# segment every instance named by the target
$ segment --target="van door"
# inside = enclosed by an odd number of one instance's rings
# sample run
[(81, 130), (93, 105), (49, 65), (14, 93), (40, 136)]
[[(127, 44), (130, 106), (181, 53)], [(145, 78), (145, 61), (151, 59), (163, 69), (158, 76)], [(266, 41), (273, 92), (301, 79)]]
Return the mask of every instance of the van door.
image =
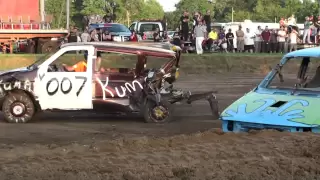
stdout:
[[(88, 46), (68, 46), (61, 49), (42, 64), (41, 64), (37, 73), (37, 77), (35, 80), (35, 93), (38, 97), (39, 103), (43, 110), (48, 109), (75, 110), (80, 109), (93, 109), (92, 100), (92, 85), (91, 81), (92, 77), (92, 60), (94, 57), (94, 47)], [(60, 69), (55, 69), (53, 65), (62, 68), (62, 64), (65, 60), (70, 62), (71, 59), (74, 64), (84, 60), (83, 54), (78, 54), (79, 51), (88, 52), (87, 61), (83, 63), (86, 64), (87, 69), (83, 72), (71, 72)]]

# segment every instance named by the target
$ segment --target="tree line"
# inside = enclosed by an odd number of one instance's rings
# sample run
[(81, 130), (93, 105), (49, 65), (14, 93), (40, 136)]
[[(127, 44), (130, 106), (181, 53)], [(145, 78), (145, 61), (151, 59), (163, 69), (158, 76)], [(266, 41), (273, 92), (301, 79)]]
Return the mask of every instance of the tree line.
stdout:
[[(141, 19), (166, 19), (169, 29), (174, 29), (179, 27), (179, 20), (184, 10), (188, 10), (191, 14), (196, 11), (200, 12), (204, 14), (206, 10), (211, 10), (212, 14), (212, 20), (215, 22), (230, 22), (232, 19), (232, 9), (233, 11), (233, 21), (242, 21), (245, 19), (249, 19), (253, 21), (264, 22), (278, 22), (281, 17), (288, 18), (291, 14), (295, 14), (298, 23), (303, 23), (306, 16), (314, 15), (317, 16), (319, 12), (319, 6), (318, 1), (310, 0), (226, 0), (181, 0), (176, 6), (176, 10), (173, 12), (164, 12), (160, 4), (155, 0), (112, 0), (117, 4), (114, 12), (116, 16), (116, 22), (128, 25), (133, 21)], [(82, 18), (86, 15), (98, 14), (102, 16), (106, 15), (107, 12), (112, 13), (113, 9), (110, 0), (70, 0), (70, 14), (71, 24), (82, 28)], [(46, 0), (46, 13), (54, 16), (52, 24), (52, 27), (56, 28), (65, 27), (66, 21), (66, 0)]]
[[(162, 6), (155, 0), (115, 0), (111, 1), (105, 0), (70, 0), (70, 17), (71, 25), (75, 25), (78, 27), (82, 27), (82, 20), (83, 16), (90, 15), (98, 15), (102, 16), (102, 17), (108, 13), (114, 13), (116, 17), (116, 22), (128, 25), (133, 21), (146, 18), (153, 19), (162, 19), (164, 16), (164, 12)], [(58, 28), (65, 27), (66, 23), (66, 0), (46, 0), (45, 7), (46, 14), (51, 14), (54, 18), (51, 26), (54, 28)], [(114, 2), (116, 6), (113, 10), (112, 2)]]
[(211, 0), (213, 1), (205, 0), (181, 0), (176, 6), (176, 11), (172, 12), (166, 13), (166, 17), (168, 18), (168, 24), (169, 28), (174, 28), (179, 27), (179, 19), (184, 11), (187, 10), (192, 14), (193, 12), (198, 11), (204, 14), (207, 10), (211, 10), (212, 14), (212, 18), (213, 22), (231, 22), (232, 18), (232, 9), (233, 11), (233, 20), (237, 22), (241, 22), (247, 19), (257, 22), (279, 22), (280, 18), (287, 18), (293, 14), (294, 14), (297, 20), (297, 23), (304, 23), (305, 17), (310, 15), (319, 16), (319, 4), (317, 0), (251, 0)]

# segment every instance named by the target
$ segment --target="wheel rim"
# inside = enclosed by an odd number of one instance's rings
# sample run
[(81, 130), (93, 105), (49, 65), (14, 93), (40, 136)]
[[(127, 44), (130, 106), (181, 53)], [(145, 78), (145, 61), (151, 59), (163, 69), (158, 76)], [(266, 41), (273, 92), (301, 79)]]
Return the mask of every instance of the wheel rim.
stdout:
[(26, 112), (26, 108), (24, 104), (20, 102), (16, 102), (12, 103), (12, 104), (10, 108), (11, 112), (12, 115), (16, 117), (20, 117), (24, 115)]
[(163, 106), (159, 105), (161, 106), (156, 106), (153, 108), (152, 108), (151, 112), (151, 116), (156, 122), (160, 122), (165, 120), (169, 115), (169, 113), (168, 109)]

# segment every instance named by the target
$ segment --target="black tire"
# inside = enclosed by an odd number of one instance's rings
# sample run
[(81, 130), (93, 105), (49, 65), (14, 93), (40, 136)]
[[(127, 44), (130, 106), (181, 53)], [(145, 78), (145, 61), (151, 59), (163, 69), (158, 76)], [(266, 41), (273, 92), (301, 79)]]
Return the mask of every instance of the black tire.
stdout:
[(9, 123), (26, 123), (32, 119), (36, 111), (35, 112), (35, 107), (33, 102), (31, 98), (25, 93), (22, 92), (14, 93), (13, 92), (8, 94), (5, 98), (4, 103), (3, 101), (2, 112), (3, 112), (5, 121)]
[[(173, 105), (168, 102), (164, 101), (161, 101), (158, 107), (154, 101), (148, 100), (145, 105), (144, 112), (143, 111), (144, 117), (144, 119), (146, 123), (164, 123), (172, 121), (173, 117)], [(164, 110), (166, 112), (164, 116), (164, 118), (158, 119), (156, 117), (154, 113), (153, 113), (155, 108), (160, 108), (160, 110)]]

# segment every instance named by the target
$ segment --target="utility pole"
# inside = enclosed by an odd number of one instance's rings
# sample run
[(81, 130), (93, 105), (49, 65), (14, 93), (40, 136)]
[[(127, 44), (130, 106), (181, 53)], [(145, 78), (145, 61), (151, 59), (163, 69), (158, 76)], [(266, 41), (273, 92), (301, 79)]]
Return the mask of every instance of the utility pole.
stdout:
[(70, 0), (66, 0), (66, 29), (69, 29), (70, 23), (70, 6), (69, 8), (70, 4)]
[(41, 22), (44, 22), (45, 20), (45, 0), (40, 0), (40, 10)]
[(232, 24), (234, 21), (234, 10), (232, 6)]

